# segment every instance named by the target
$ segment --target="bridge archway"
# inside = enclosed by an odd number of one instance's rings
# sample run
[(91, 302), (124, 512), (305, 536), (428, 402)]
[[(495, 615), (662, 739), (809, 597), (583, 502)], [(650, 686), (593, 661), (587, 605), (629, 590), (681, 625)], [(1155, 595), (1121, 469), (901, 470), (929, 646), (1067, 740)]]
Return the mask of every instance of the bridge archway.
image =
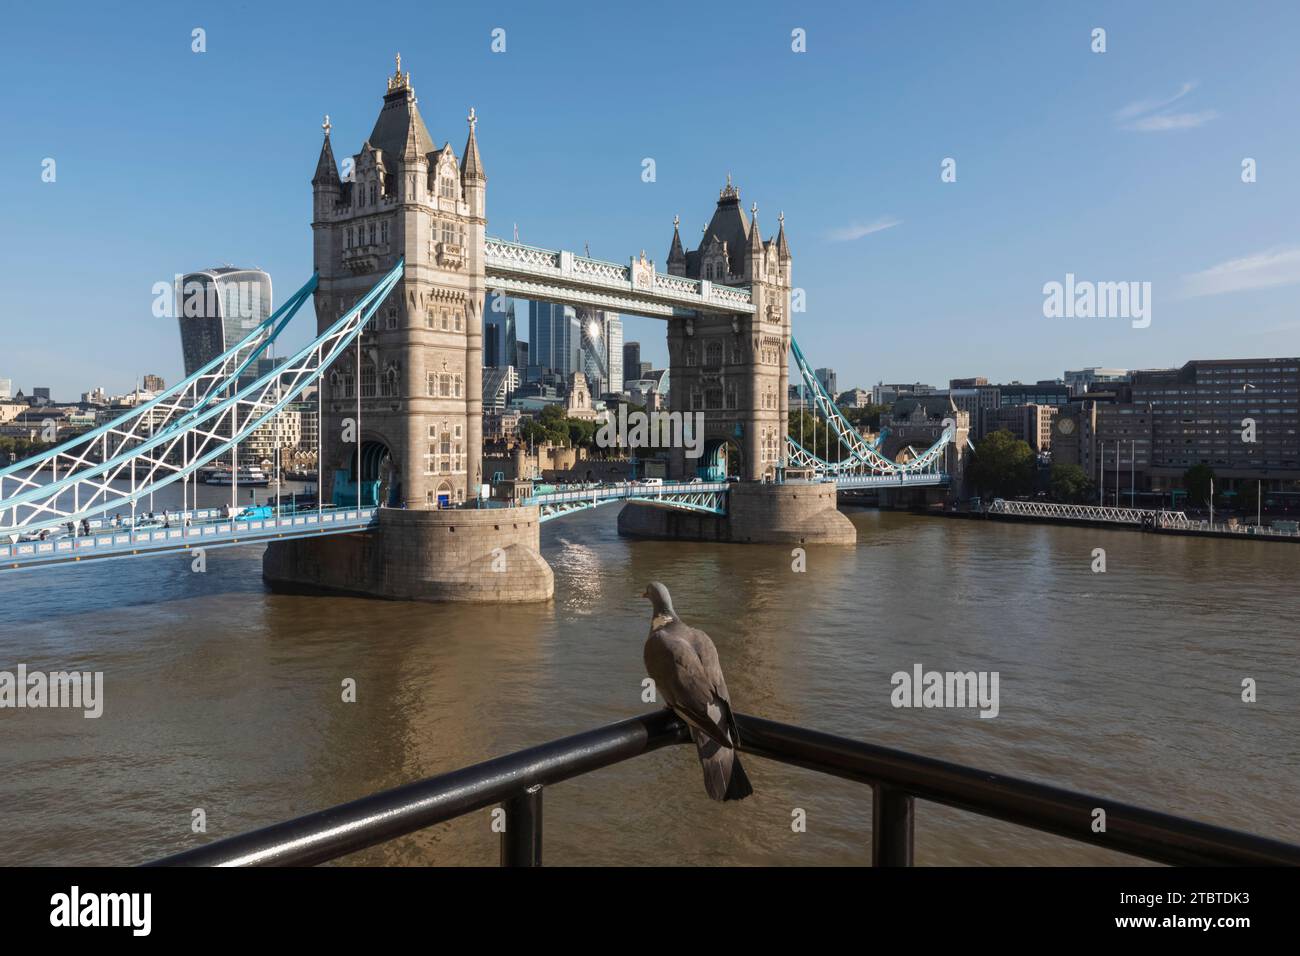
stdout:
[[(362, 507), (372, 507), (377, 506), (398, 507), (402, 506), (401, 485), (398, 468), (387, 443), (377, 439), (363, 439), (360, 452), (360, 502)], [(335, 504), (341, 506), (356, 505), (358, 500), (358, 456), (353, 453), (348, 455), (343, 466), (336, 470), (333, 500)]]
[(704, 445), (703, 453), (697, 461), (696, 475), (706, 481), (724, 481), (730, 476), (743, 474), (743, 450), (739, 442), (733, 437), (707, 440)]

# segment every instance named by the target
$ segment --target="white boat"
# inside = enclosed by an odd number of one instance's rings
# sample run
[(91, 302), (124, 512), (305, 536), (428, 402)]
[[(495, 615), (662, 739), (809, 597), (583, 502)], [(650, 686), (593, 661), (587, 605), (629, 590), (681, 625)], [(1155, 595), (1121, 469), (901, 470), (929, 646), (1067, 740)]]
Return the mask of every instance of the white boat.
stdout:
[[(267, 487), (270, 483), (270, 478), (258, 467), (240, 468), (237, 477), (237, 485), (251, 487)], [(232, 486), (232, 473), (229, 469), (211, 473), (204, 480), (205, 485)]]

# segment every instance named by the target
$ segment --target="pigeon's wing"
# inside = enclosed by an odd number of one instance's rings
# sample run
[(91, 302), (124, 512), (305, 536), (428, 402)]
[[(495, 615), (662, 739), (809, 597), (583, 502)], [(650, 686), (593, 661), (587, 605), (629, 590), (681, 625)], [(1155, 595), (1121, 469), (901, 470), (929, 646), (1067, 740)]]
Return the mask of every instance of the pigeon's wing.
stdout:
[[(724, 747), (732, 746), (726, 728), (728, 708), (718, 695), (714, 678), (721, 673), (716, 666), (711, 669), (701, 660), (689, 635), (691, 629), (675, 621), (655, 633), (647, 644), (647, 670), (663, 689), (666, 700), (685, 719)], [(659, 675), (650, 670), (652, 656)]]
[(739, 745), (739, 735), (731, 708), (729, 696), (716, 647), (706, 632), (697, 628), (689, 628), (688, 642), (690, 642), (712, 682), (721, 712), (719, 723), (729, 731), (731, 745)]

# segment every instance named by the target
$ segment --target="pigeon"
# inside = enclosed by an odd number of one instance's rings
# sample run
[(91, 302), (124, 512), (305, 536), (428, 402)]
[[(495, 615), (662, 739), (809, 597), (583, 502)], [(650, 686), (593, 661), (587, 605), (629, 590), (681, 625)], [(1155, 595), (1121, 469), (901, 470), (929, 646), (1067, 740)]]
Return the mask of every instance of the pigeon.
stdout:
[(715, 801), (741, 800), (754, 792), (736, 751), (739, 737), (717, 651), (712, 641), (704, 631), (688, 626), (677, 617), (668, 590), (661, 582), (651, 582), (642, 596), (651, 600), (653, 610), (650, 634), (643, 650), (646, 671), (671, 710), (689, 725), (703, 770), (706, 793)]

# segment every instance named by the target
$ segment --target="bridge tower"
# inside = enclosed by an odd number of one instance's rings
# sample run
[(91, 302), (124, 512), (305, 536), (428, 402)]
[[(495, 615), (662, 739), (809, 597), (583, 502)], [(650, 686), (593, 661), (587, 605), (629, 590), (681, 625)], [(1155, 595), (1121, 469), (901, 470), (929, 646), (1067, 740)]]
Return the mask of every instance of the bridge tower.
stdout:
[(356, 355), (349, 351), (326, 375), (323, 395), (321, 493), (343, 505), (356, 501), (357, 445), (343, 440), (345, 419), (356, 419), (359, 388), (362, 503), (422, 508), (451, 504), (476, 496), (481, 479), (482, 325), (486, 180), (478, 150), (473, 109), (465, 148), (458, 158), (450, 143), (436, 147), (420, 114), (409, 71), (403, 74), (399, 55), (371, 135), (339, 174), (332, 149), (328, 119), (313, 184), (314, 264), (320, 278), (314, 301), (320, 331), (330, 326), (404, 256), (404, 276), (362, 335), (359, 382)]
[(716, 314), (698, 312), (672, 317), (668, 328), (671, 409), (686, 414), (705, 413), (705, 457), (688, 460), (683, 449), (675, 450), (672, 466), (678, 477), (693, 477), (700, 466), (720, 468), (725, 456), (727, 472), (749, 482), (775, 478), (785, 447), (788, 418), (788, 359), (791, 337), (790, 306), (792, 261), (781, 214), (776, 237), (765, 241), (762, 237), (755, 204), (747, 216), (740, 203), (740, 193), (728, 177), (698, 248), (688, 251), (683, 248), (676, 219), (667, 264), (669, 274), (693, 278), (709, 284), (751, 287), (754, 313)]
[[(360, 356), (350, 349), (326, 374), (322, 400), (320, 486), (324, 499), (351, 506), (359, 494), (363, 505), (381, 505), (375, 526), (363, 533), (272, 542), (263, 559), (263, 579), (276, 590), (344, 592), (407, 600), (490, 602), (546, 601), (554, 594), (553, 574), (541, 555), (537, 506), (498, 509), (453, 507), (477, 496), (481, 481), (482, 375), (482, 313), (485, 285), (486, 180), (476, 139), (476, 117), (470, 109), (467, 144), (458, 158), (450, 143), (436, 148), (421, 117), (409, 73), (402, 73), (400, 55), (371, 135), (339, 174), (331, 144), (329, 117), (313, 183), (314, 264), (319, 276), (315, 302), (319, 329), (329, 327), (403, 258), (404, 274), (359, 340)], [(358, 441), (345, 440), (345, 421), (357, 415), (361, 402)]]

